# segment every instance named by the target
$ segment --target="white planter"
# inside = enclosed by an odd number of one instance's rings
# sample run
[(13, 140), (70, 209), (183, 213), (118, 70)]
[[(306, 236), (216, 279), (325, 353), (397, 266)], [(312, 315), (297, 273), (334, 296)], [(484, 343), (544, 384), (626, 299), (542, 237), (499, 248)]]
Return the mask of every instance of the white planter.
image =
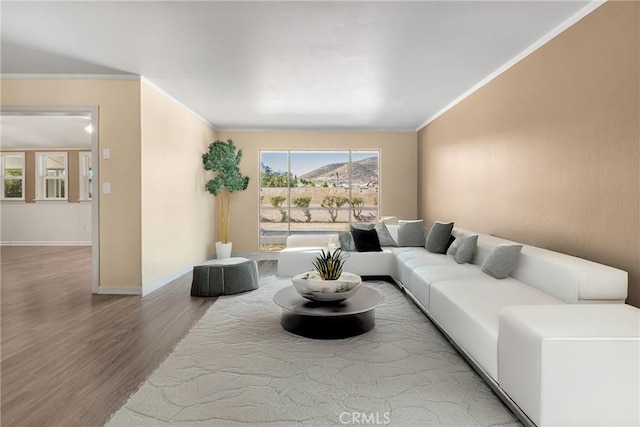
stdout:
[(315, 276), (314, 272), (308, 272), (294, 276), (291, 280), (294, 286), (300, 295), (310, 300), (317, 301), (339, 301), (347, 299), (355, 293), (360, 287), (362, 281), (359, 275), (351, 273), (342, 273), (338, 280), (324, 280)]
[(231, 257), (232, 247), (232, 242), (225, 243), (221, 242), (217, 242), (215, 243), (216, 247), (216, 251), (217, 259), (226, 259)]

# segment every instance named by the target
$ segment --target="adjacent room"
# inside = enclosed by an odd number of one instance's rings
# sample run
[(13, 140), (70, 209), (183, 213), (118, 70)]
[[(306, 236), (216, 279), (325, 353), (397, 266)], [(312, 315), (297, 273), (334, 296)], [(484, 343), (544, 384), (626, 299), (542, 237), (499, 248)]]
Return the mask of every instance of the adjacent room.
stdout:
[(640, 426), (640, 1), (228, 1), (54, 2), (3, 2), (0, 31), (0, 229), (1, 423), (13, 426), (309, 426), (372, 425), (421, 426)]

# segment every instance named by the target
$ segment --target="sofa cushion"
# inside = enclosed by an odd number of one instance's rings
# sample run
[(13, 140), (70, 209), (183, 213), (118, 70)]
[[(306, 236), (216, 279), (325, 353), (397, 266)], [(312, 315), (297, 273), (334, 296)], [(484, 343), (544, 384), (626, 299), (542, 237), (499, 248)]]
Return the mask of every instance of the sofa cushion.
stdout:
[(436, 254), (428, 252), (424, 247), (420, 248), (406, 248), (411, 250), (399, 251), (403, 248), (394, 249), (396, 256), (396, 271), (397, 275), (393, 278), (400, 281), (403, 285), (411, 276), (413, 269), (420, 266), (429, 265), (449, 264), (456, 265), (456, 264), (453, 258), (442, 254)]
[(454, 258), (456, 262), (460, 264), (469, 263), (473, 260), (477, 248), (478, 234), (468, 235), (464, 236), (460, 245), (454, 254)]
[(286, 249), (297, 248), (307, 248), (311, 247), (328, 249), (328, 241), (338, 234), (292, 234), (287, 237), (286, 242)]
[(494, 248), (487, 259), (483, 263), (481, 267), (482, 271), (497, 279), (503, 279), (509, 276), (517, 264), (522, 247), (522, 245), (499, 245)]
[(616, 302), (623, 303), (627, 296), (628, 282), (628, 272), (573, 256), (531, 246), (524, 245), (516, 267), (511, 273), (512, 277), (537, 288), (566, 302), (573, 303), (584, 301), (595, 302)]
[(454, 223), (453, 222), (445, 223), (436, 221), (432, 225), (425, 242), (425, 248), (430, 252), (442, 254), (446, 253)]
[(278, 276), (291, 276), (313, 270), (313, 262), (317, 256), (321, 254), (321, 249), (327, 250), (329, 248), (309, 247), (293, 247), (283, 249), (278, 256)]
[(414, 268), (412, 274), (416, 280), (414, 282), (424, 285), (429, 286), (434, 283), (449, 280), (474, 279), (480, 280), (486, 278), (486, 275), (480, 271), (478, 267), (472, 264), (464, 264), (450, 263), (452, 264), (429, 265), (425, 265)]
[(438, 281), (431, 284), (428, 309), (432, 316), (454, 341), (474, 359), (495, 381), (498, 377), (497, 362), (499, 312), (505, 306), (518, 305), (563, 304), (560, 300), (512, 278), (499, 280), (485, 275), (479, 278)]
[(347, 254), (347, 258), (342, 271), (353, 273), (362, 276), (394, 276), (396, 270), (395, 257), (392, 251), (388, 248), (383, 248), (382, 252), (352, 252)]
[(340, 232), (338, 235), (339, 240), (340, 244), (340, 248), (344, 251), (356, 251), (355, 240), (354, 242), (353, 236), (351, 232)]
[(382, 252), (376, 230), (373, 229), (369, 230), (363, 230), (354, 228), (351, 233), (353, 236), (357, 252)]
[(398, 246), (420, 247), (424, 247), (425, 243), (424, 229), (422, 220), (398, 220)]
[[(404, 275), (408, 276), (405, 286), (411, 293), (423, 306), (425, 310), (429, 311), (429, 291), (431, 284), (437, 282), (445, 280), (453, 280), (479, 278), (487, 277), (477, 266), (470, 264), (465, 264), (461, 265), (451, 261), (451, 264), (417, 266)], [(446, 259), (453, 261), (450, 256)]]

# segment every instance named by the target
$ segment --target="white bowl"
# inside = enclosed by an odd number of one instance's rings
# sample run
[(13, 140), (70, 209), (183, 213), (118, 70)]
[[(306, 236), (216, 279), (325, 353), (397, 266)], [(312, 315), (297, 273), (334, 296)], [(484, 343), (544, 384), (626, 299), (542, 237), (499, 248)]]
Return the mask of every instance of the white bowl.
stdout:
[(310, 300), (326, 302), (335, 301), (342, 301), (352, 296), (359, 288), (362, 282), (360, 276), (352, 273), (342, 273), (338, 280), (324, 280), (320, 278), (313, 272), (307, 272), (292, 277), (292, 282), (295, 288), (301, 296)]

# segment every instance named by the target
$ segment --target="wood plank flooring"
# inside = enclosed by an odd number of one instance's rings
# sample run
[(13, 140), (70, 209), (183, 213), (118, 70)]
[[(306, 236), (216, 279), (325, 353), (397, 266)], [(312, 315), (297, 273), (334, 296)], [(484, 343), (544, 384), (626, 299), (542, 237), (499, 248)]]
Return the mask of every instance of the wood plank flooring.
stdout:
[(3, 426), (101, 426), (137, 389), (214, 302), (216, 298), (193, 298), (189, 296), (191, 275), (186, 275), (146, 297), (102, 295), (91, 295), (91, 256), (89, 247), (1, 247), (1, 258), (1, 422)]

